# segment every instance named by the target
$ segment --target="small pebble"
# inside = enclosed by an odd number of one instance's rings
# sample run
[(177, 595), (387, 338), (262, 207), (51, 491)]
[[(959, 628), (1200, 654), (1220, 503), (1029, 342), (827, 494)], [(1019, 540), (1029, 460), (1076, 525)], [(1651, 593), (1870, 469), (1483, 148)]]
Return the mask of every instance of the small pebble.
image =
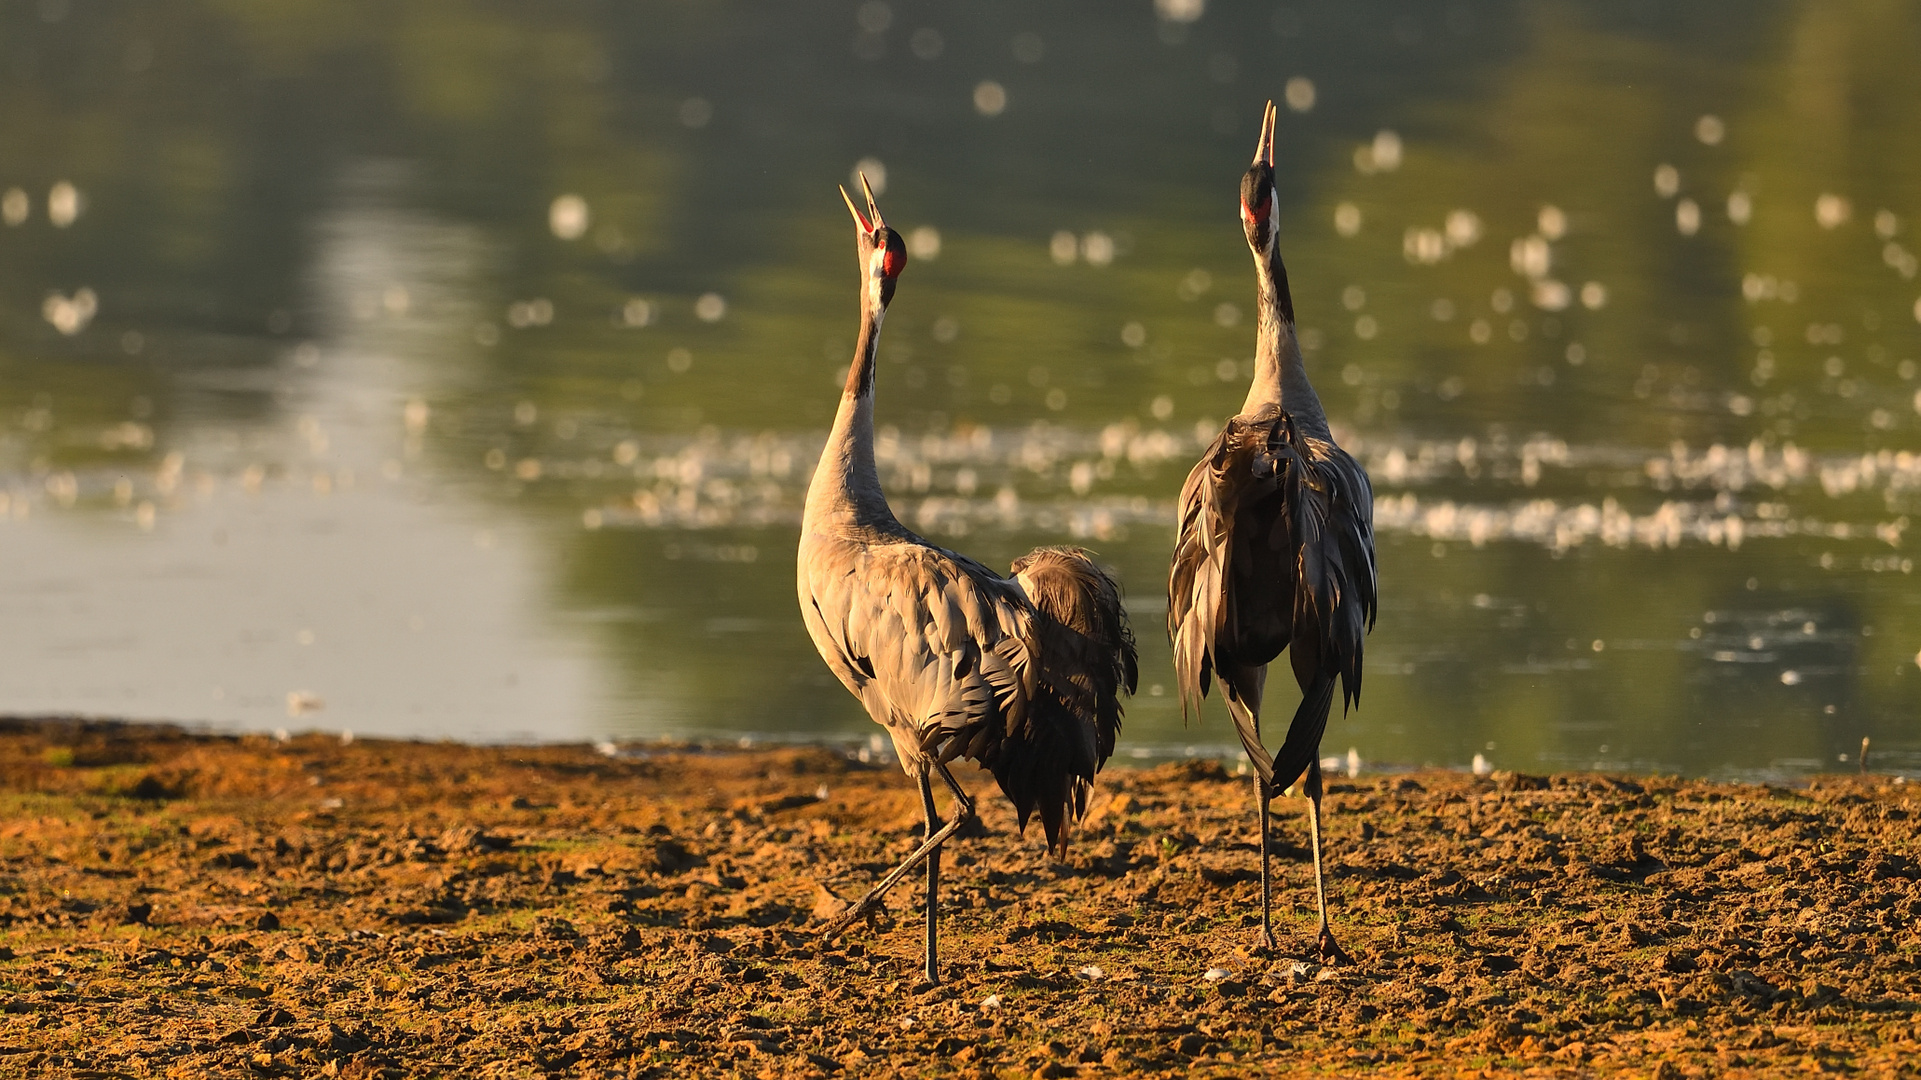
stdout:
[(982, 1000), (980, 1007), (985, 1010), (988, 1009), (996, 1009), (1000, 1007), (1002, 1003), (999, 994), (991, 994)]
[(1213, 982), (1217, 982), (1230, 976), (1231, 972), (1224, 968), (1218, 967), (1211, 967), (1204, 973), (1203, 977), (1206, 981)]
[(1096, 981), (1104, 978), (1106, 973), (1103, 968), (1097, 965), (1088, 965), (1078, 970), (1078, 975), (1083, 978), (1092, 981)]

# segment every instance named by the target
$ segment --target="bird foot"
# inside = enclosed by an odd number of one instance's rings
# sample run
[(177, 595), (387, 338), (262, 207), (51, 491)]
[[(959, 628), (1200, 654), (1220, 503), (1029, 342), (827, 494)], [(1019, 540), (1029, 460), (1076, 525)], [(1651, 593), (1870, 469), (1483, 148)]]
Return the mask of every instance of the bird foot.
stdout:
[(857, 922), (864, 918), (870, 929), (875, 928), (881, 909), (880, 896), (870, 894), (835, 918), (822, 934), (822, 944), (831, 944)]
[(1317, 944), (1317, 951), (1322, 963), (1327, 967), (1352, 966), (1354, 962), (1335, 940), (1329, 928), (1324, 925), (1320, 928)]

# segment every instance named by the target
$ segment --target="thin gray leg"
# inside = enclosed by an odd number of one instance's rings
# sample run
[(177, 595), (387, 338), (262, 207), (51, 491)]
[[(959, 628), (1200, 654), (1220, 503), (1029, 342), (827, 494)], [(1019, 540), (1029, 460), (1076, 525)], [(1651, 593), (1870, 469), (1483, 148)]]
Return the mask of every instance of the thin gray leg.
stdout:
[[(925, 975), (930, 984), (938, 984), (940, 980), (937, 955), (939, 879), (940, 875), (940, 849), (937, 845), (929, 854), (926, 861), (925, 957)], [(941, 825), (931, 787), (928, 767), (924, 764), (919, 773), (918, 782), (926, 823), (926, 837), (931, 843)]]
[(971, 797), (953, 776), (944, 762), (936, 761), (933, 766), (950, 790), (957, 802), (956, 817), (963, 819), (970, 819), (974, 817), (975, 807)]
[(1353, 963), (1332, 936), (1329, 920), (1325, 884), (1321, 821), (1321, 803), (1323, 789), (1321, 769), (1317, 758), (1309, 767), (1306, 783), (1306, 792), (1309, 804), (1319, 922), (1317, 949), (1324, 963), (1331, 965), (1345, 965)]
[(1277, 947), (1272, 928), (1271, 909), (1271, 856), (1270, 793), (1268, 783), (1256, 772), (1254, 782), (1258, 813), (1258, 824), (1260, 836), (1260, 876), (1262, 915), (1262, 937), (1265, 947), (1271, 950)]
[(877, 908), (888, 891), (960, 829), (973, 815), (973, 805), (943, 766), (936, 764), (944, 779), (955, 792), (959, 801), (953, 817), (896, 867), (859, 902), (828, 925), (822, 936), (824, 943), (833, 941), (855, 922)]

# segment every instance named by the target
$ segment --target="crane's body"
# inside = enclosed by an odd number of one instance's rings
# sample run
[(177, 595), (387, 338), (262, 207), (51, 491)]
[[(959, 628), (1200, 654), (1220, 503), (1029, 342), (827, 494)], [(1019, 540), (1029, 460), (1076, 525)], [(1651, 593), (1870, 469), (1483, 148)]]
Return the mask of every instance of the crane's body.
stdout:
[[(918, 781), (927, 825), (926, 839), (912, 855), (827, 931), (831, 938), (879, 903), (882, 894), (921, 859), (927, 860), (926, 974), (938, 983), (936, 926), (940, 847), (972, 813), (972, 802), (947, 768), (956, 759), (974, 760), (991, 772), (1016, 808), (1021, 825), (1038, 815), (1052, 850), (1064, 851), (1068, 830), (1084, 809), (1094, 775), (1112, 752), (1121, 719), (1120, 692), (1133, 692), (1138, 666), (1116, 583), (1081, 550), (1040, 547), (1015, 563), (1010, 578), (921, 538), (896, 520), (881, 489), (873, 452), (874, 362), (879, 330), (905, 256), (898, 234), (887, 228), (868, 191), (869, 222), (851, 202), (865, 275), (860, 334), (836, 417), (808, 490), (797, 558), (797, 592), (806, 627), (827, 665), (890, 736), (903, 770)], [(956, 799), (953, 821), (940, 823), (930, 784), (937, 774)]]
[[(1295, 337), (1293, 306), (1273, 224), (1273, 107), (1270, 102), (1255, 160), (1242, 182), (1242, 219), (1257, 270), (1257, 350), (1254, 378), (1241, 411), (1227, 423), (1188, 476), (1180, 496), (1178, 533), (1170, 570), (1168, 624), (1183, 712), (1197, 707), (1217, 678), (1238, 736), (1255, 768), (1262, 859), (1263, 935), (1272, 948), (1268, 805), (1277, 792), (1305, 773), (1320, 914), (1319, 949), (1324, 959), (1345, 959), (1328, 926), (1321, 844), (1319, 747), (1339, 680), (1344, 706), (1359, 702), (1365, 637), (1377, 609), (1371, 490), (1365, 471), (1334, 440)], [(1267, 667), (1285, 651), (1303, 696), (1278, 751), (1269, 752), (1261, 735), (1261, 710)]]

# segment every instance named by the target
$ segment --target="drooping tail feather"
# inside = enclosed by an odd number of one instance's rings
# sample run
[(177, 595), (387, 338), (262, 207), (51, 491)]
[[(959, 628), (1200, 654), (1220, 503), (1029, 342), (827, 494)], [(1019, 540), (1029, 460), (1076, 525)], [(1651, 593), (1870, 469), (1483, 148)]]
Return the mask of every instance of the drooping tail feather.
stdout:
[(1224, 700), (1244, 750), (1259, 775), (1266, 781), (1273, 781), (1275, 767), (1272, 757), (1262, 743), (1259, 732), (1258, 702), (1250, 702), (1238, 691), (1233, 681), (1223, 677)]
[(1328, 720), (1336, 682), (1336, 673), (1323, 670), (1306, 690), (1289, 727), (1287, 736), (1281, 748), (1273, 757), (1272, 772), (1265, 777), (1271, 784), (1291, 784), (1318, 758), (1320, 743)]

